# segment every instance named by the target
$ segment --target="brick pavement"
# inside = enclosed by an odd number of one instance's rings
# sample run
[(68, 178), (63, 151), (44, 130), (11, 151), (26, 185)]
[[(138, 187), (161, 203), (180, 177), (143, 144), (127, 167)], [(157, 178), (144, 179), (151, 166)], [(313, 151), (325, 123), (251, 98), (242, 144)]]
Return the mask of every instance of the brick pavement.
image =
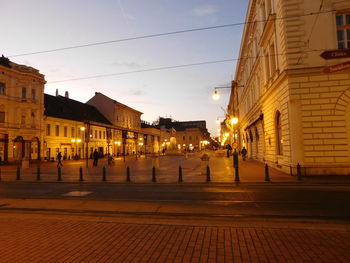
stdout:
[(327, 230), (280, 228), (253, 226), (249, 227), (170, 225), (120, 223), (102, 221), (72, 220), (65, 218), (54, 219), (46, 218), (7, 217), (1, 216), (0, 221), (0, 262), (4, 263), (39, 262), (136, 262), (328, 262), (350, 262), (350, 236), (348, 231), (336, 230)]

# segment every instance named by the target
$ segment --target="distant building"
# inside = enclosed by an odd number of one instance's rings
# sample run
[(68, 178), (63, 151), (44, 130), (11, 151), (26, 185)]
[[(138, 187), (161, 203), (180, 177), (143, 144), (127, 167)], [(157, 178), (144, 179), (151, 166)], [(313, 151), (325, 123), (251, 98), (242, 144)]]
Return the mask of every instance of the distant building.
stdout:
[(239, 134), (241, 147), (246, 146), (249, 157), (267, 163), (271, 166), (290, 172), (296, 173), (295, 167), (299, 162), (306, 174), (350, 174), (350, 68), (349, 64), (350, 48), (350, 2), (346, 0), (314, 0), (310, 1), (290, 0), (250, 0), (241, 45), (229, 107), (230, 111), (239, 115)]
[(151, 142), (157, 142), (157, 140), (154, 140), (154, 136), (159, 136), (159, 134), (154, 134), (150, 131), (151, 134), (145, 134), (141, 129), (141, 116), (143, 113), (117, 101), (110, 98), (102, 93), (96, 92), (94, 96), (86, 103), (97, 108), (112, 124), (116, 128), (116, 135), (118, 140), (122, 142), (121, 146), (126, 154), (133, 154), (137, 152), (154, 151), (153, 147), (148, 147), (151, 149), (147, 149), (147, 145)]
[(174, 121), (170, 118), (164, 118), (160, 117), (158, 125), (163, 133), (168, 131), (168, 134), (173, 134), (168, 139), (165, 135), (161, 136), (162, 141), (161, 142), (164, 146), (173, 136), (172, 142), (176, 144), (176, 148), (181, 151), (186, 150), (201, 150), (206, 147), (207, 143), (210, 139), (210, 135), (206, 127), (206, 121), (203, 120), (199, 121)]
[(113, 140), (116, 136), (113, 135), (111, 122), (104, 117), (96, 108), (90, 105), (61, 96), (55, 96), (44, 94), (45, 102), (45, 131), (44, 156), (48, 159), (55, 158), (60, 151), (64, 159), (81, 158), (90, 157), (95, 149), (103, 156), (108, 153), (115, 153)]

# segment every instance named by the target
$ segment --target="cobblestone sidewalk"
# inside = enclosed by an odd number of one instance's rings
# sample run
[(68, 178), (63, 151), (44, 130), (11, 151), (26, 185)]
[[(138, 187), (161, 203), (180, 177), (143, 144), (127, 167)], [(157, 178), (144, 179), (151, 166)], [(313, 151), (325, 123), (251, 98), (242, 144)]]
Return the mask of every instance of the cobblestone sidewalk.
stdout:
[(119, 262), (328, 262), (350, 262), (350, 235), (348, 231), (253, 227), (249, 228), (241, 227), (213, 227), (191, 226), (129, 224), (109, 222), (75, 221), (67, 219), (33, 219), (2, 217), (0, 221), (0, 262), (4, 263), (23, 262)]

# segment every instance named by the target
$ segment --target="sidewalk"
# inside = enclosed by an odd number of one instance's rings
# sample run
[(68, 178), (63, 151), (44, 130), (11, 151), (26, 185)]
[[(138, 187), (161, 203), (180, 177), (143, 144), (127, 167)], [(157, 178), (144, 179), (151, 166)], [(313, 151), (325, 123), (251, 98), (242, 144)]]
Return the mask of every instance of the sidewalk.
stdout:
[[(100, 159), (97, 167), (92, 166), (92, 160), (89, 160), (89, 167), (86, 168), (86, 160), (76, 160), (63, 161), (63, 166), (61, 169), (62, 181), (67, 182), (79, 182), (79, 168), (82, 167), (83, 171), (83, 178), (84, 182), (102, 182), (102, 168), (106, 167), (106, 176), (107, 182), (126, 183), (126, 168), (130, 167), (130, 178), (132, 183), (148, 183), (152, 182), (152, 172), (153, 158), (149, 156), (136, 159), (135, 155), (133, 157), (127, 157), (125, 163), (122, 157), (115, 160), (114, 164), (109, 166), (106, 159)], [(183, 156), (159, 156), (160, 169), (156, 168), (156, 177), (157, 183), (177, 183), (179, 174), (179, 165), (182, 169), (183, 183), (206, 183), (206, 169), (202, 169), (200, 157), (202, 153), (193, 153), (188, 155), (187, 159)], [(211, 183), (235, 183), (235, 174), (232, 157), (217, 157), (214, 153), (210, 153), (210, 160), (209, 162)], [(312, 176), (304, 177), (302, 182), (298, 181), (296, 177), (282, 172), (270, 167), (269, 172), (271, 184), (272, 183), (350, 183), (350, 176)], [(40, 180), (47, 182), (56, 182), (58, 177), (56, 163), (48, 162), (43, 162), (36, 164), (31, 164), (30, 168), (24, 169), (20, 168), (20, 181), (37, 181), (37, 168), (40, 164)], [(265, 169), (264, 164), (253, 160), (242, 161), (240, 158), (239, 167), (239, 175), (240, 183), (265, 183)], [(15, 165), (0, 166), (2, 181), (16, 181), (17, 174)]]
[(1, 263), (26, 262), (66, 262), (97, 262), (101, 263), (114, 262), (208, 262), (284, 262), (350, 262), (350, 236), (348, 231), (339, 230), (275, 227), (262, 227), (255, 225), (243, 227), (188, 224), (124, 223), (113, 222), (107, 218), (96, 219), (64, 216), (50, 217), (43, 215), (21, 215), (6, 215), (0, 214), (0, 229), (1, 233), (0, 246)]

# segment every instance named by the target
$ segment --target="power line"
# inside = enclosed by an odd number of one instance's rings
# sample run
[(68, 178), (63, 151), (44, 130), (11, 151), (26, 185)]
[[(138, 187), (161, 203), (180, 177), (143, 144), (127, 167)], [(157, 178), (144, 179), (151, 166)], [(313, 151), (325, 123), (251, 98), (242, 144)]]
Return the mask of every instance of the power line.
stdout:
[(210, 61), (195, 63), (178, 65), (161, 67), (145, 69), (143, 70), (128, 71), (115, 73), (97, 75), (85, 77), (76, 78), (60, 80), (48, 82), (47, 84), (57, 83), (73, 81), (90, 79), (97, 78), (114, 76), (131, 74), (138, 73), (156, 71), (171, 69), (181, 68), (194, 66), (212, 64), (228, 62), (232, 62), (236, 59), (225, 59), (223, 60)]
[(90, 79), (106, 77), (131, 74), (147, 72), (157, 71), (173, 69), (204, 65), (222, 63), (235, 61), (247, 59), (254, 59), (268, 57), (272, 56), (293, 55), (302, 53), (306, 53), (326, 51), (326, 49), (314, 49), (312, 50), (302, 51), (298, 52), (282, 53), (270, 55), (265, 55), (250, 57), (232, 58), (228, 59), (208, 61), (195, 63), (184, 64), (169, 66), (160, 67), (130, 71), (121, 72), (105, 74), (96, 75), (84, 77), (75, 78), (59, 80), (47, 82), (47, 84), (51, 84), (58, 83), (74, 81)]
[[(108, 44), (122, 42), (158, 37), (171, 35), (187, 33), (200, 31), (217, 29), (237, 26), (256, 23), (266, 22), (269, 20), (259, 20), (257, 21), (253, 21), (233, 23), (213, 26), (197, 28), (175, 31), (146, 35), (120, 39), (98, 42), (90, 43), (79, 45), (71, 46), (45, 50), (11, 55), (7, 57), (18, 57), (32, 55), (62, 51), (88, 47)], [(301, 17), (316, 15), (323, 13), (333, 12), (335, 10), (329, 10), (327, 11), (312, 12), (307, 14), (294, 16), (278, 17), (274, 20), (280, 20)]]

